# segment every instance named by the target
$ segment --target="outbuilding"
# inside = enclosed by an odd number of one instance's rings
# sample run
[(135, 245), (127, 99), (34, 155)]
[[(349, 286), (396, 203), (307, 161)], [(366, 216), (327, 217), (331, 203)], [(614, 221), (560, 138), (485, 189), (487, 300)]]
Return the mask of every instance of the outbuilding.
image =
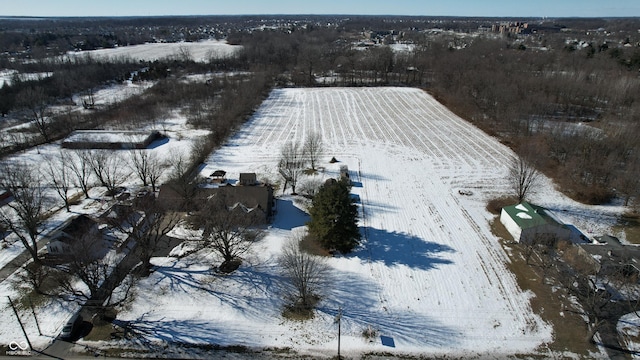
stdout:
[(551, 244), (564, 239), (569, 240), (571, 235), (571, 230), (554, 216), (550, 211), (542, 207), (531, 204), (527, 202), (523, 202), (519, 204), (505, 207), (501, 211), (500, 221), (512, 236), (516, 242), (529, 243), (544, 243)]
[(113, 150), (128, 149), (146, 149), (152, 142), (161, 138), (161, 134), (157, 131), (152, 131), (148, 132), (142, 131), (90, 130), (76, 130), (64, 139), (61, 145), (63, 148), (76, 149), (109, 149)]

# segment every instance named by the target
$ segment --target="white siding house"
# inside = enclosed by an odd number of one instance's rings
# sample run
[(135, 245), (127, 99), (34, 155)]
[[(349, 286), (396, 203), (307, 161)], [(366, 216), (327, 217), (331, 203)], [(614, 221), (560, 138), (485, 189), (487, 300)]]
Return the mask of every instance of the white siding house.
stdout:
[(98, 228), (97, 223), (87, 216), (85, 215), (80, 215), (66, 221), (60, 228), (52, 233), (46, 246), (48, 254), (56, 256), (62, 256), (71, 254), (74, 246), (79, 241), (84, 237), (92, 237), (97, 238), (101, 237)]
[(554, 242), (564, 239), (569, 239), (571, 234), (570, 229), (563, 224), (550, 213), (547, 209), (524, 202), (520, 204), (504, 207), (501, 212), (500, 221), (517, 242), (529, 243), (538, 242)]

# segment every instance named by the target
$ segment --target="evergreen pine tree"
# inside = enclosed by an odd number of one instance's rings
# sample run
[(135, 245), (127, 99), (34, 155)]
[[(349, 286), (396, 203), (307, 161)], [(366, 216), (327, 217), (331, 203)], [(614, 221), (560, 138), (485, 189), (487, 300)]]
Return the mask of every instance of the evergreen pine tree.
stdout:
[(331, 179), (321, 186), (317, 193), (313, 198), (312, 205), (309, 211), (311, 219), (308, 223), (309, 233), (318, 240), (319, 244), (326, 249), (331, 250), (337, 250), (343, 253), (347, 253), (351, 251), (359, 244), (360, 238), (360, 234), (357, 223), (357, 207), (353, 199), (350, 194), (350, 186), (346, 180), (338, 181)]

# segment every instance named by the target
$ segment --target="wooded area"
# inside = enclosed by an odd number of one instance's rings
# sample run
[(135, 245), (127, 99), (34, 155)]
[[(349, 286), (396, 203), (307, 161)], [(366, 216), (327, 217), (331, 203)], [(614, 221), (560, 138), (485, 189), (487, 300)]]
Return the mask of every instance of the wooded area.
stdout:
[[(355, 17), (347, 19), (316, 16), (264, 20), (253, 17), (231, 17), (138, 19), (67, 20), (62, 22), (5, 20), (0, 22), (0, 42), (8, 51), (0, 59), (0, 68), (52, 75), (27, 80), (17, 77), (0, 88), (0, 109), (3, 115), (12, 114), (32, 121), (40, 135), (39, 140), (16, 138), (14, 146), (2, 150), (4, 154), (63, 137), (74, 129), (111, 123), (123, 128), (136, 127), (142, 122), (151, 122), (175, 108), (186, 109), (193, 125), (214, 130), (210, 140), (192, 160), (199, 160), (248, 117), (273, 86), (367, 86), (404, 85), (424, 88), (457, 113), (503, 141), (519, 153), (535, 157), (538, 169), (554, 179), (569, 196), (587, 203), (605, 203), (618, 196), (628, 203), (638, 196), (639, 148), (636, 139), (639, 134), (640, 51), (637, 19), (565, 19), (542, 21), (530, 19), (526, 34), (488, 32), (495, 20), (477, 19), (394, 17)], [(149, 63), (138, 63), (124, 58), (116, 62), (94, 59), (90, 57), (51, 58), (72, 50), (129, 45), (155, 38), (189, 41), (213, 37), (244, 46), (236, 56), (213, 59), (206, 63), (196, 63), (187, 54)], [(95, 88), (127, 79), (157, 81), (146, 93), (88, 115), (47, 113), (45, 104), (65, 104), (74, 93), (91, 93)], [(213, 82), (189, 84), (179, 80), (181, 75), (216, 71), (243, 72), (243, 76), (225, 77)], [(130, 36), (132, 28), (146, 28), (139, 38)], [(82, 35), (72, 35), (83, 25), (92, 30)], [(98, 31), (100, 25), (113, 30), (107, 35)], [(394, 50), (393, 44), (406, 44), (405, 50)], [(26, 57), (31, 61), (14, 61)]]

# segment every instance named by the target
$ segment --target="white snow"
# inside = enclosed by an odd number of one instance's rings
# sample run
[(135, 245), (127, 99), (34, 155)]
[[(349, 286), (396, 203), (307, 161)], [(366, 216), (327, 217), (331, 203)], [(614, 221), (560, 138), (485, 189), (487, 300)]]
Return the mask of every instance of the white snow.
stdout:
[(15, 76), (16, 76), (22, 81), (41, 80), (52, 76), (53, 74), (52, 72), (30, 73), (20, 73), (15, 70), (2, 69), (4, 70), (0, 70), (0, 88), (2, 88), (5, 84), (10, 86)]
[(622, 343), (626, 345), (626, 349), (632, 352), (632, 358), (639, 358), (640, 348), (640, 317), (636, 312), (622, 316), (618, 321), (617, 325), (617, 329)]
[[(259, 177), (278, 181), (277, 164), (281, 146), (290, 139), (302, 140), (310, 131), (321, 133), (326, 151), (317, 180), (338, 176), (341, 164), (349, 167), (360, 209), (363, 244), (353, 254), (326, 259), (333, 270), (332, 286), (326, 292), (313, 320), (301, 322), (283, 319), (277, 258), (284, 243), (293, 232), (303, 231), (307, 216), (300, 208), (304, 202), (287, 195), (277, 199), (277, 214), (265, 237), (246, 258), (242, 267), (228, 276), (219, 276), (210, 269), (221, 260), (203, 251), (181, 258), (153, 258), (157, 271), (139, 283), (134, 304), (119, 313), (118, 317), (146, 330), (148, 340), (161, 343), (176, 342), (280, 348), (289, 347), (300, 354), (332, 356), (337, 348), (337, 327), (333, 322), (339, 308), (343, 308), (341, 344), (344, 355), (356, 356), (372, 351), (431, 356), (463, 356), (531, 354), (553, 338), (552, 327), (531, 311), (529, 300), (532, 294), (521, 290), (506, 266), (508, 257), (489, 227), (494, 217), (485, 210), (487, 200), (509, 193), (507, 164), (512, 155), (511, 150), (455, 115), (422, 90), (406, 88), (318, 88), (274, 90), (249, 122), (230, 141), (211, 155), (201, 173), (205, 175), (223, 168), (231, 181), (242, 172), (257, 172)], [(592, 232), (610, 232), (621, 207), (581, 205), (563, 197), (546, 178), (533, 202), (560, 213), (563, 221)], [(184, 117), (169, 115), (162, 126), (172, 139), (152, 149), (168, 159), (183, 151), (206, 132), (186, 129)], [(50, 342), (74, 309), (54, 301), (36, 309), (45, 336), (36, 336), (34, 343), (40, 348)], [(0, 344), (8, 343), (21, 333), (14, 316), (3, 300), (0, 311), (5, 321), (0, 329)], [(18, 155), (10, 161), (26, 160), (34, 164), (43, 163), (43, 155), (57, 153), (59, 145), (51, 144)], [(395, 348), (383, 346), (378, 336), (371, 342), (361, 334), (369, 327), (394, 340)], [(17, 297), (19, 292), (10, 286), (16, 275), (1, 284), (2, 293)], [(91, 212), (103, 205), (92, 200), (74, 211)], [(199, 233), (180, 228), (172, 234), (193, 240)], [(38, 332), (27, 310), (20, 314), (29, 321), (28, 332)], [(51, 220), (57, 224), (65, 218), (62, 210)], [(469, 189), (471, 195), (461, 196), (457, 189)], [(173, 253), (183, 255), (188, 243)], [(329, 164), (327, 160), (334, 156), (341, 162)], [(126, 184), (135, 185), (136, 177), (130, 177)]]
[(142, 143), (152, 134), (138, 131), (125, 131), (119, 130), (115, 131), (103, 130), (76, 130), (65, 139), (66, 142), (87, 142), (106, 143), (129, 142), (133, 142)]
[(87, 54), (93, 57), (117, 59), (118, 58), (131, 58), (135, 60), (152, 61), (174, 56), (180, 56), (187, 53), (195, 62), (207, 62), (212, 58), (223, 58), (232, 56), (242, 47), (238, 45), (230, 45), (226, 41), (214, 40), (203, 40), (205, 41), (193, 42), (163, 43), (151, 43), (113, 48), (78, 52), (71, 52), (66, 55), (73, 56), (83, 56)]
[(532, 217), (528, 214), (524, 212), (520, 212), (516, 214), (516, 216), (522, 219), (532, 219)]
[[(485, 211), (486, 200), (509, 190), (505, 179), (510, 150), (443, 107), (422, 90), (402, 88), (335, 88), (327, 89), (283, 89), (273, 91), (250, 122), (209, 158), (202, 174), (223, 168), (231, 180), (241, 172), (252, 171), (277, 181), (277, 160), (280, 148), (287, 140), (302, 140), (311, 130), (321, 133), (326, 151), (324, 162), (334, 156), (341, 162), (321, 164), (326, 169), (318, 178), (338, 177), (340, 164), (349, 166), (363, 216), (360, 223), (364, 244), (350, 255), (327, 259), (334, 270), (333, 281), (313, 320), (302, 322), (283, 319), (276, 257), (291, 231), (300, 231), (307, 218), (290, 196), (278, 200), (278, 214), (267, 235), (237, 272), (222, 278), (209, 269), (220, 260), (205, 252), (179, 260), (171, 258), (155, 259), (158, 270), (142, 283), (135, 305), (119, 316), (152, 330), (149, 338), (156, 341), (176, 341), (257, 347), (288, 347), (305, 354), (333, 354), (337, 346), (337, 329), (333, 318), (342, 307), (342, 352), (355, 355), (373, 351), (429, 355), (508, 354), (534, 352), (540, 345), (552, 340), (552, 328), (533, 313), (529, 304), (530, 293), (521, 292), (505, 264), (508, 258), (488, 226), (491, 215)], [(394, 339), (395, 348), (384, 347), (378, 337), (369, 342), (361, 333), (370, 327)], [(458, 188), (474, 189), (472, 196), (459, 196)]]

